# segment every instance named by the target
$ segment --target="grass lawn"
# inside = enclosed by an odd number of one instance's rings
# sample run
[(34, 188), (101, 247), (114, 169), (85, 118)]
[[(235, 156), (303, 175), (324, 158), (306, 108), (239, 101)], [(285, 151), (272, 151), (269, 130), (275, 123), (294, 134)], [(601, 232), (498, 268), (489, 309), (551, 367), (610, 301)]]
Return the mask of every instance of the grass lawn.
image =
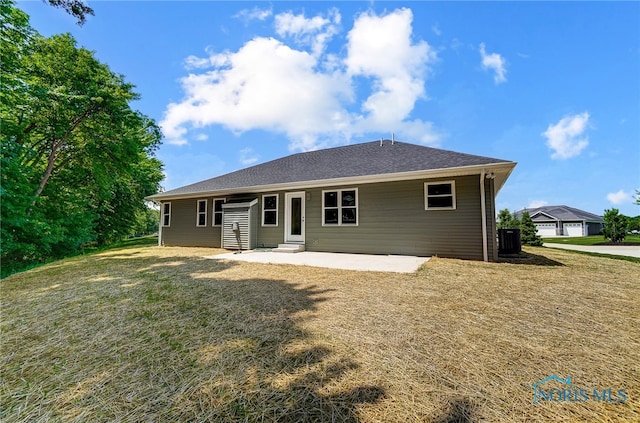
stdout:
[[(589, 246), (602, 244), (610, 242), (601, 235), (592, 235), (594, 236), (578, 237), (559, 237), (543, 238), (543, 243), (555, 243), (577, 245), (584, 245)], [(640, 235), (627, 235), (624, 240), (624, 243), (640, 244)]]
[[(196, 421), (233, 422), (341, 422), (610, 421), (640, 421), (640, 264), (541, 248), (525, 248), (535, 259), (492, 263), (433, 258), (414, 274), (360, 272), (292, 266), (212, 261), (204, 258), (222, 250), (139, 246), (74, 257), (2, 279), (0, 418), (2, 422)], [(573, 389), (587, 389), (588, 401), (533, 403), (532, 384), (551, 375), (571, 378)], [(612, 390), (612, 400), (621, 399), (618, 390), (625, 389), (626, 402), (595, 401), (592, 390)], [(567, 387), (552, 380), (545, 389)]]

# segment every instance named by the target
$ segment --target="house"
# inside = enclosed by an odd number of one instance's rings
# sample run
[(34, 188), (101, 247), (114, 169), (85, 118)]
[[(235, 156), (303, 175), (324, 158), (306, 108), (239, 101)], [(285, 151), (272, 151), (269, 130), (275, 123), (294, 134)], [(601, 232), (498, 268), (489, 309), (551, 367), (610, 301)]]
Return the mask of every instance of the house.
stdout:
[(542, 237), (569, 236), (580, 236), (597, 235), (602, 231), (604, 223), (602, 217), (585, 211), (563, 205), (558, 206), (547, 206), (523, 210), (516, 212), (516, 216), (520, 218), (524, 210), (528, 211), (537, 229), (537, 234)]
[(154, 195), (147, 198), (160, 204), (161, 212), (159, 244), (177, 246), (205, 246), (232, 249), (275, 248), (281, 244), (283, 249), (289, 248), (308, 251), (453, 257), (489, 261), (497, 258), (495, 212), (495, 197), (516, 165), (510, 161), (461, 153), (390, 140), (381, 140), (295, 154)]

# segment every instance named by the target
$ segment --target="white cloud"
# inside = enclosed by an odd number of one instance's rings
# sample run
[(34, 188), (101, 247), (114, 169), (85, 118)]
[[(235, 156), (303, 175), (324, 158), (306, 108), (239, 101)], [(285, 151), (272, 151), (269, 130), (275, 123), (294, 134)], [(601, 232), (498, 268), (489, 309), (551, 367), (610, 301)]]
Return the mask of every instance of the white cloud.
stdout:
[[(364, 113), (356, 123), (360, 131), (370, 130), (381, 132), (390, 132), (395, 129), (402, 137), (408, 132), (414, 134), (418, 126), (425, 130), (432, 124), (418, 120), (406, 121), (418, 99), (426, 98), (424, 84), (429, 65), (436, 60), (436, 52), (424, 41), (412, 43), (412, 22), (413, 16), (411, 10), (403, 8), (383, 16), (378, 16), (370, 12), (361, 14), (356, 20), (352, 29), (348, 34), (347, 55), (345, 62), (348, 74), (352, 77), (365, 76), (373, 79), (372, 92), (361, 106)], [(434, 134), (428, 131), (420, 141), (431, 142)]]
[(234, 17), (243, 20), (247, 25), (251, 20), (256, 20), (263, 21), (272, 15), (272, 8), (266, 9), (261, 9), (256, 6), (251, 9), (244, 9), (237, 13)]
[(185, 67), (188, 69), (197, 69), (206, 68), (210, 66), (210, 62), (209, 58), (201, 58), (196, 56), (190, 55), (185, 60)]
[(615, 205), (630, 204), (634, 202), (631, 192), (627, 192), (622, 189), (616, 192), (607, 194), (606, 199)]
[(548, 202), (544, 200), (532, 200), (527, 207), (533, 209), (541, 207), (548, 205)]
[(337, 8), (333, 8), (329, 10), (327, 19), (319, 15), (311, 18), (307, 18), (303, 15), (295, 15), (289, 11), (275, 16), (275, 27), (276, 33), (282, 37), (292, 37), (297, 44), (311, 47), (313, 55), (317, 57), (322, 54), (331, 38), (338, 33), (341, 20), (341, 16)]
[(209, 138), (207, 134), (202, 133), (195, 135), (195, 139), (198, 141), (205, 141)]
[[(210, 58), (210, 62), (215, 64), (212, 70), (203, 73), (191, 74), (181, 80), (186, 99), (181, 102), (168, 105), (161, 126), (170, 143), (181, 144), (187, 132), (187, 125), (196, 128), (212, 125), (221, 125), (238, 134), (252, 129), (260, 129), (284, 133), (298, 143), (297, 147), (302, 149), (312, 147), (320, 134), (328, 134), (348, 125), (348, 117), (341, 107), (340, 100), (352, 96), (349, 81), (340, 74), (327, 74), (316, 71), (318, 60), (305, 51), (295, 50), (272, 38), (256, 38), (246, 43), (238, 52), (225, 52)], [(256, 64), (259, 64), (260, 71), (256, 73)]]
[(542, 135), (547, 138), (547, 146), (553, 150), (551, 157), (553, 159), (567, 159), (579, 155), (588, 145), (588, 137), (583, 135), (588, 126), (590, 116), (588, 112), (579, 114), (566, 116), (557, 123), (549, 125), (547, 129)]
[[(238, 135), (253, 128), (284, 134), (289, 138), (291, 150), (309, 150), (349, 141), (352, 136), (373, 133), (377, 136), (395, 131), (399, 138), (431, 144), (436, 144), (440, 136), (430, 122), (410, 117), (416, 101), (426, 98), (425, 81), (429, 66), (436, 58), (435, 53), (425, 41), (412, 42), (412, 12), (408, 9), (399, 9), (385, 15), (363, 13), (356, 18), (342, 50), (343, 57), (325, 52), (326, 43), (337, 33), (341, 18), (337, 9), (331, 9), (326, 15), (309, 18), (289, 12), (275, 16), (275, 31), (282, 37), (291, 38), (295, 48), (276, 38), (255, 37), (236, 51), (208, 52), (207, 58), (189, 57), (185, 62), (191, 73), (180, 80), (185, 98), (167, 106), (161, 125), (168, 144), (185, 144), (189, 131), (211, 125), (221, 125)], [(365, 100), (356, 99), (355, 90), (359, 83), (358, 92), (365, 92)]]
[(506, 61), (500, 54), (494, 53), (488, 54), (486, 53), (485, 44), (481, 42), (480, 47), (480, 52), (482, 60), (482, 66), (484, 70), (489, 69), (495, 71), (494, 78), (494, 83), (499, 84), (507, 81), (506, 76)]
[(257, 156), (254, 152), (252, 148), (248, 147), (247, 148), (241, 149), (240, 152), (240, 163), (246, 166), (251, 165), (255, 163), (259, 160), (259, 156)]

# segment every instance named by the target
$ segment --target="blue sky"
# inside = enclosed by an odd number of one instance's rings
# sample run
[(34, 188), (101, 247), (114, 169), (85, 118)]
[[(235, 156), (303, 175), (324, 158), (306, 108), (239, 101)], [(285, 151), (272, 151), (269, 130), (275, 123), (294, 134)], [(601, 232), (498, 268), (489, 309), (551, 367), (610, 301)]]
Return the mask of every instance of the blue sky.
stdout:
[(166, 190), (301, 151), (388, 138), (394, 133), (397, 140), (515, 161), (517, 166), (496, 200), (498, 210), (564, 204), (600, 214), (612, 206), (631, 216), (640, 215), (640, 206), (633, 205), (634, 189), (640, 189), (640, 2), (251, 2), (89, 1), (96, 13), (80, 28), (70, 16), (39, 1), (20, 1), (17, 5), (31, 16), (31, 25), (43, 35), (68, 32), (101, 60), (136, 86), (142, 98), (133, 106), (159, 122), (166, 137), (157, 155), (165, 163)]

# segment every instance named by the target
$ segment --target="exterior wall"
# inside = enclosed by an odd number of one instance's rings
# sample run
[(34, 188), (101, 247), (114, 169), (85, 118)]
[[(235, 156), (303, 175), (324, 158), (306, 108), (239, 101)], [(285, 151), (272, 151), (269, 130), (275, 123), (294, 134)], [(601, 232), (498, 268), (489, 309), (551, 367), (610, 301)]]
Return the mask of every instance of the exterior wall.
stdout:
[[(213, 198), (206, 198), (202, 198), (179, 200), (171, 200), (171, 213), (170, 226), (166, 227), (162, 227), (161, 233), (162, 237), (160, 241), (161, 245), (174, 246), (215, 247), (221, 248), (221, 227), (213, 227)], [(207, 199), (207, 223), (205, 227), (197, 227), (196, 222), (197, 200)]]
[[(256, 205), (257, 217), (256, 223), (257, 235), (257, 246), (263, 248), (273, 248), (284, 242), (284, 234), (285, 226), (284, 221), (285, 201), (283, 192), (267, 192), (265, 193), (261, 193), (258, 197), (258, 204)], [(277, 226), (263, 226), (262, 221), (263, 195), (277, 195), (278, 197)]]
[(426, 256), (433, 255), (483, 260), (479, 178), (475, 175), (455, 178), (431, 179), (427, 182), (455, 180), (456, 188), (456, 210), (425, 210), (424, 184), (428, 180), (418, 180), (347, 186), (334, 188), (358, 188), (358, 226), (322, 226), (322, 191), (331, 187), (307, 190), (306, 213), (306, 251), (384, 254), (400, 254)]
[(601, 233), (603, 228), (603, 224), (601, 223), (592, 222), (588, 222), (587, 221), (586, 226), (587, 224), (586, 235), (597, 235)]
[[(306, 189), (305, 214), (305, 249), (309, 251), (430, 256), (453, 257), (466, 259), (483, 260), (482, 227), (479, 175), (417, 180)], [(211, 227), (213, 216), (213, 198), (208, 198), (207, 228), (196, 227), (196, 208), (198, 199), (172, 200), (171, 226), (162, 228), (162, 244), (167, 245), (221, 247), (221, 227)], [(285, 220), (284, 191), (227, 196), (227, 201), (233, 198), (258, 198), (258, 203), (252, 208), (255, 212), (254, 225), (257, 247), (273, 247), (284, 242)], [(322, 191), (326, 190), (358, 188), (358, 226), (322, 226)], [(455, 180), (456, 210), (425, 210), (425, 182), (451, 181)], [(487, 226), (487, 243), (489, 260), (495, 260), (497, 256), (494, 190), (493, 180), (485, 180)], [(278, 226), (262, 226), (262, 202), (264, 194), (278, 194)]]

